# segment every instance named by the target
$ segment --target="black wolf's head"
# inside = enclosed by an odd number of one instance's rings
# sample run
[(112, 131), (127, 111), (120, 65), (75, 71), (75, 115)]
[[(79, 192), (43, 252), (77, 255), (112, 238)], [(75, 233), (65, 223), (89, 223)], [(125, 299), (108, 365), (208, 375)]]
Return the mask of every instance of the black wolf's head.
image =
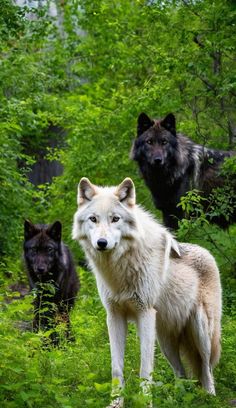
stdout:
[(35, 276), (39, 281), (44, 281), (50, 279), (58, 263), (59, 258), (61, 254), (61, 233), (62, 227), (60, 222), (58, 221), (50, 225), (37, 224), (33, 224), (29, 221), (25, 219), (24, 228), (24, 255), (28, 271), (33, 279)]
[(177, 141), (175, 121), (175, 116), (171, 113), (161, 120), (154, 120), (149, 118), (145, 113), (141, 113), (138, 118), (137, 137), (133, 145), (131, 155), (132, 159), (138, 161), (139, 164), (144, 163), (157, 168), (164, 168), (166, 164), (168, 167), (174, 159), (177, 147)]

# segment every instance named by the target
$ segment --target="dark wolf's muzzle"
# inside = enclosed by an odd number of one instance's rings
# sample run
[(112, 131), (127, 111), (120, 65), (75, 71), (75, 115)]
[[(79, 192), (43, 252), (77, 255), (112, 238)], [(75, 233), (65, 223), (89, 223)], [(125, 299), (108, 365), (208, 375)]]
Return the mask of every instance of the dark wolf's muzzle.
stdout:
[(39, 265), (41, 266), (37, 266), (35, 269), (35, 272), (38, 277), (42, 276), (48, 273), (48, 269), (47, 265)]
[(154, 164), (159, 166), (163, 165), (163, 163), (164, 161), (162, 156), (160, 155), (158, 155), (154, 157)]

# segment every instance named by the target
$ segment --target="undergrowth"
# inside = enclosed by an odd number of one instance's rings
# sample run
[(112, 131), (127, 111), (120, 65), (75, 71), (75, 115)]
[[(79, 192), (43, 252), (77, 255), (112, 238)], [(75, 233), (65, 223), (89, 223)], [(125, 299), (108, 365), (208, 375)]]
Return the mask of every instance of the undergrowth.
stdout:
[[(110, 366), (110, 355), (105, 313), (99, 299), (92, 274), (80, 268), (81, 290), (76, 305), (71, 315), (72, 327), (75, 340), (71, 342), (66, 342), (61, 335), (60, 347), (53, 347), (48, 341), (48, 332), (33, 333), (31, 329), (33, 316), (32, 295), (28, 295), (21, 299), (16, 299), (17, 293), (11, 294), (6, 290), (1, 294), (0, 329), (0, 348), (1, 352), (0, 373), (0, 408), (60, 408), (105, 407), (109, 402), (111, 373)], [(219, 365), (215, 370), (215, 376), (217, 396), (213, 397), (206, 394), (194, 381), (186, 380), (176, 380), (170, 367), (157, 346), (153, 389), (154, 407), (215, 407), (221, 408), (228, 407), (231, 400), (236, 399), (236, 366), (235, 343), (236, 322), (234, 316), (225, 312), (223, 319), (222, 346), (222, 357)], [(131, 323), (129, 330), (125, 361), (125, 376), (126, 382), (125, 395), (126, 407), (144, 407), (145, 405), (139, 393), (139, 343), (135, 328)]]

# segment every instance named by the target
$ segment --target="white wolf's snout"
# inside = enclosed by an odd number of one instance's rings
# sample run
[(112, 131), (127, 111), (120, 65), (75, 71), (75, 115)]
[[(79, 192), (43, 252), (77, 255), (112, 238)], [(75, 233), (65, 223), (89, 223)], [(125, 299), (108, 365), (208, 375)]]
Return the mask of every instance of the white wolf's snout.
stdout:
[(105, 250), (107, 248), (108, 242), (106, 238), (100, 238), (99, 240), (98, 238), (97, 245), (97, 249), (100, 250)]
[(119, 242), (120, 238), (120, 234), (119, 230), (117, 230), (113, 231), (113, 227), (112, 229), (108, 224), (105, 229), (104, 226), (101, 229), (95, 225), (92, 225), (89, 230), (89, 234), (90, 238), (93, 248), (99, 251), (107, 251), (111, 250), (115, 248)]

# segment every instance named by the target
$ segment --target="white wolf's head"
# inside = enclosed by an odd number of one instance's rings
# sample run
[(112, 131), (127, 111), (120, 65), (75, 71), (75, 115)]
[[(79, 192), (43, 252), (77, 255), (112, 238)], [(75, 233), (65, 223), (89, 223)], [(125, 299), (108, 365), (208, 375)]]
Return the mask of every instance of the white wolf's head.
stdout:
[(119, 246), (122, 240), (130, 240), (134, 236), (136, 229), (136, 220), (134, 211), (131, 210), (135, 205), (135, 188), (133, 182), (130, 178), (126, 178), (118, 187), (99, 187), (94, 185), (86, 178), (82, 178), (79, 183), (77, 200), (79, 208), (75, 214), (74, 219), (72, 235), (73, 239), (76, 239), (83, 243), (92, 245), (94, 250), (103, 251), (110, 251)]

